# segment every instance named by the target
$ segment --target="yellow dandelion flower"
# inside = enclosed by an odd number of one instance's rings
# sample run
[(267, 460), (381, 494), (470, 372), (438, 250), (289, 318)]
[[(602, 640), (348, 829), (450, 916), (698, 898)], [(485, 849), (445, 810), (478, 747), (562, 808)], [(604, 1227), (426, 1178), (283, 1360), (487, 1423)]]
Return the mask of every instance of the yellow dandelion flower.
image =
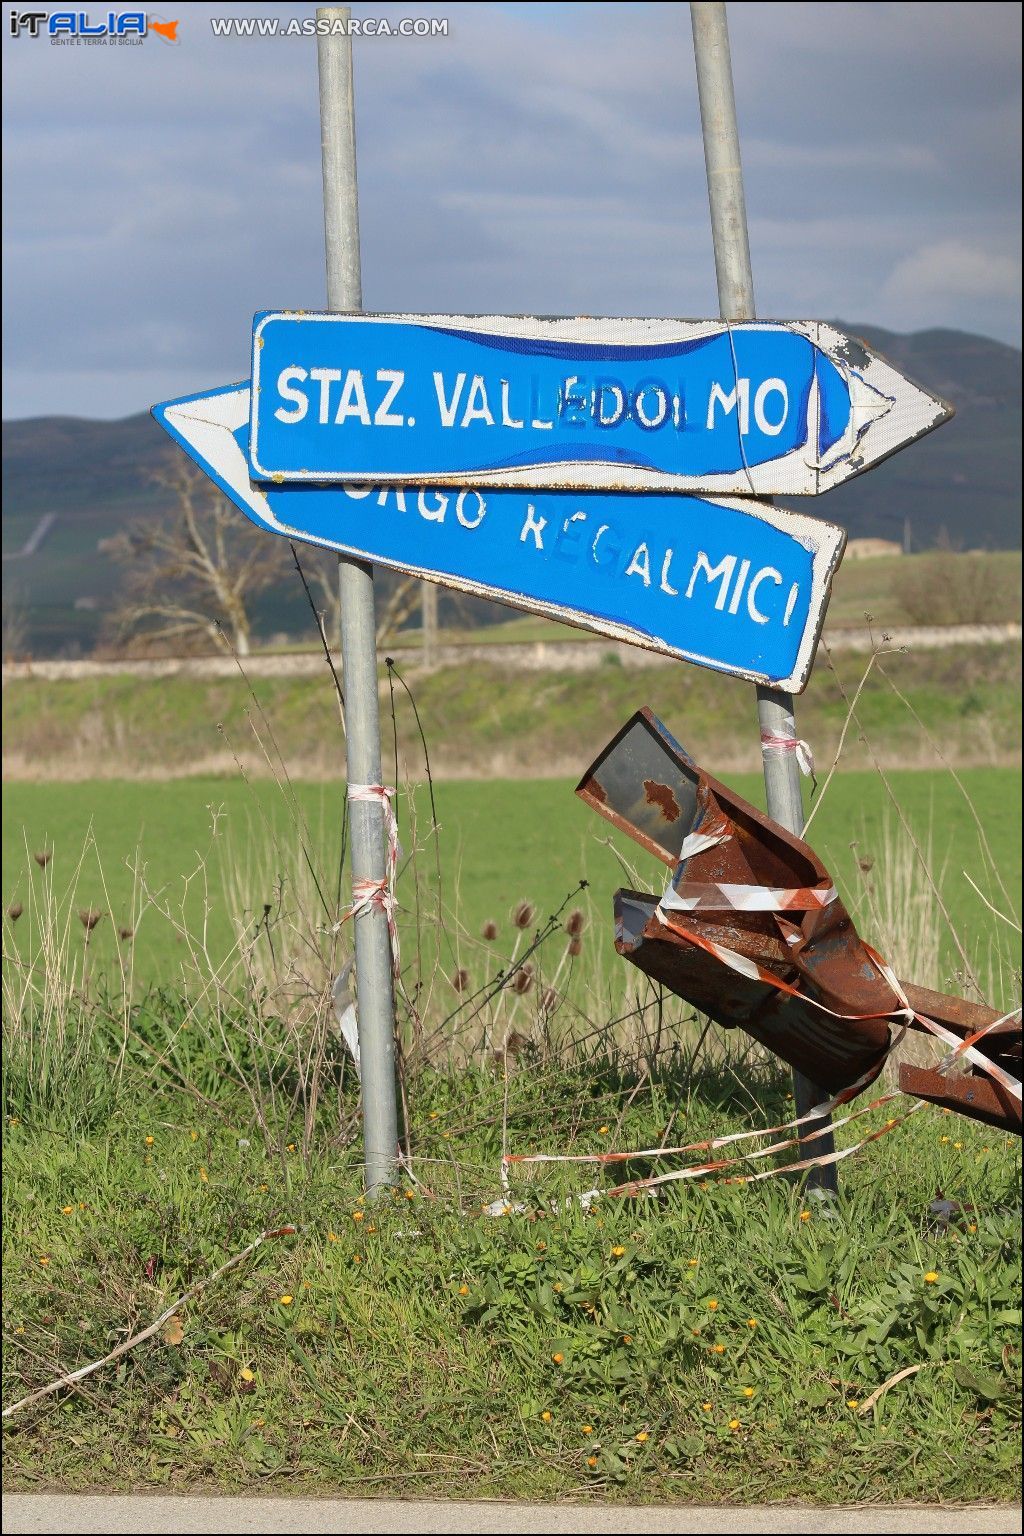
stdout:
[(363, 1262), (363, 1258), (361, 1254), (355, 1254), (353, 1257), (353, 1262), (358, 1264)]
[(357, 1210), (352, 1213), (352, 1220), (356, 1222), (361, 1222), (364, 1218), (365, 1213), (361, 1210)]
[(950, 1138), (944, 1135), (939, 1138), (940, 1144), (949, 1144)]
[(341, 1241), (338, 1235), (331, 1231), (327, 1232), (327, 1240), (331, 1243), (337, 1243)]
[(552, 1412), (548, 1410), (544, 1410), (540, 1416), (543, 1423), (550, 1423), (553, 1417)]
[(243, 1367), (239, 1373), (240, 1379), (247, 1383), (252, 1383), (255, 1379), (255, 1373), (249, 1367)]
[(852, 1410), (859, 1407), (859, 1400), (854, 1398), (846, 1400), (846, 1406)]
[(586, 1436), (593, 1434), (593, 1426), (589, 1424), (586, 1424), (581, 1427), (581, 1433)]
[(462, 1284), (459, 1288), (458, 1294), (464, 1296), (470, 1294), (470, 1288), (467, 1284)]
[(934, 1284), (939, 1280), (939, 1276), (938, 1272), (932, 1271), (927, 1271), (924, 1276), (924, 1280), (926, 1284)]
[(603, 1135), (609, 1134), (609, 1125), (603, 1125), (598, 1128), (598, 1134)]
[(733, 1417), (729, 1422), (728, 1428), (729, 1426), (730, 1431), (735, 1432), (741, 1428), (741, 1421)]
[(432, 1120), (436, 1120), (439, 1116), (439, 1112), (435, 1111), (431, 1111), (429, 1117)]
[(370, 1234), (376, 1233), (377, 1229), (374, 1224), (370, 1224), (366, 1229), (367, 1233)]
[(592, 1468), (598, 1467), (598, 1458), (593, 1455), (587, 1458), (587, 1465)]
[(968, 1226), (968, 1231), (971, 1233), (976, 1233), (978, 1229), (976, 1223), (969, 1223)]
[(286, 1307), (292, 1305), (294, 1299), (291, 1294), (284, 1294), (279, 1297), (279, 1304)]
[(404, 1193), (407, 1200), (412, 1200), (416, 1198), (416, 1194), (415, 1190), (411, 1189), (407, 1189)]
[(45, 1267), (50, 1264), (50, 1257), (45, 1255), (39, 1257), (38, 1261), (41, 1266)]
[(155, 1137), (152, 1135), (147, 1135), (145, 1138), (145, 1145), (152, 1146), (155, 1142)]
[(963, 1143), (959, 1141), (956, 1141), (952, 1144), (954, 1145), (954, 1149), (958, 1150), (962, 1149)]
[(561, 1282), (555, 1282), (553, 1286), (553, 1290), (557, 1293), (561, 1293), (563, 1290), (563, 1286)]
[(190, 1139), (194, 1142), (198, 1140), (198, 1134), (194, 1129), (190, 1133)]
[(723, 1343), (717, 1343), (711, 1347), (713, 1352), (720, 1355), (725, 1353), (726, 1347)]
[(209, 1177), (208, 1170), (204, 1167), (200, 1167), (199, 1172), (199, 1177), (201, 1182), (208, 1183), (209, 1181)]
[(621, 1257), (625, 1254), (626, 1250), (623, 1245), (616, 1245), (611, 1250), (612, 1257)]
[(703, 1412), (711, 1412), (713, 1405), (709, 1402), (705, 1402), (701, 1405)]
[(697, 1266), (699, 1262), (697, 1258), (690, 1258), (687, 1262), (689, 1267), (693, 1268)]
[(643, 1444), (649, 1439), (649, 1434), (645, 1431), (641, 1431), (635, 1436), (636, 1442)]
[(718, 1309), (719, 1302), (714, 1298), (712, 1298), (707, 1301), (707, 1308), (713, 1311)]
[(542, 1252), (546, 1251), (547, 1245), (545, 1241), (541, 1240), (536, 1243), (535, 1246), (536, 1251)]
[(742, 1395), (746, 1398), (750, 1399), (755, 1395), (756, 1389), (750, 1386), (747, 1386), (742, 1389)]
[(811, 1212), (808, 1210), (804, 1210), (800, 1212), (800, 1218), (801, 1222), (808, 1222), (811, 1218)]
[(622, 1343), (627, 1346), (633, 1342), (633, 1336), (630, 1334), (626, 1334), (622, 1336)]
[(556, 1352), (551, 1355), (552, 1362), (560, 1366), (564, 1361), (564, 1355), (560, 1352)]
[(756, 1329), (758, 1326), (758, 1321), (752, 1317), (747, 1320), (747, 1327), (750, 1329)]
[(66, 1205), (61, 1208), (63, 1214), (67, 1215), (73, 1213), (75, 1208), (73, 1205)]

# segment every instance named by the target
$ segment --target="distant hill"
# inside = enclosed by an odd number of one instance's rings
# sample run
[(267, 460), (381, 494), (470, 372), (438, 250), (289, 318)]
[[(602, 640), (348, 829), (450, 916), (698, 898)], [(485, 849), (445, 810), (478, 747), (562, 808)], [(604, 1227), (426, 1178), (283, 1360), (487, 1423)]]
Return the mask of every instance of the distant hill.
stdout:
[[(151, 481), (154, 468), (174, 449), (147, 413), (114, 422), (51, 416), (3, 423), (3, 592), (9, 632), (19, 631), (19, 647), (39, 655), (90, 650), (116, 593), (119, 571), (97, 547), (134, 516), (159, 516), (166, 506), (165, 493)], [(909, 376), (956, 406), (955, 420), (915, 446), (816, 501), (812, 510), (847, 527), (851, 537), (880, 537), (902, 542), (907, 519), (914, 550), (929, 548), (945, 536), (963, 548), (1020, 548), (1021, 351), (985, 337), (957, 331), (933, 330), (906, 335), (837, 320), (839, 328), (864, 338)], [(260, 603), (259, 631), (309, 634), (310, 618), (293, 581)], [(476, 604), (475, 619), (506, 616), (507, 611)], [(40, 518), (55, 514), (39, 538)]]

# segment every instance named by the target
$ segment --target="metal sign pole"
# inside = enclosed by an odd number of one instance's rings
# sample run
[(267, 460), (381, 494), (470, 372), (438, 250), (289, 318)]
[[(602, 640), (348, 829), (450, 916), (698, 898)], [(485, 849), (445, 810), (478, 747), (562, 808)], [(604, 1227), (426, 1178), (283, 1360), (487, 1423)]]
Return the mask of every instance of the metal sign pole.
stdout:
[[(756, 318), (725, 0), (691, 0), (691, 15), (721, 319), (744, 321)], [(800, 835), (805, 820), (796, 751), (767, 747), (765, 743), (795, 738), (794, 705), (792, 695), (758, 685), (757, 700), (768, 814), (786, 829)], [(793, 1071), (794, 1099), (801, 1117), (828, 1095), (799, 1072)], [(807, 1182), (835, 1192), (838, 1186), (835, 1164), (811, 1170)], [(831, 1131), (811, 1142), (814, 1155), (825, 1155), (835, 1150)], [(815, 1131), (831, 1121), (812, 1121), (806, 1129)]]
[[(365, 1189), (372, 1193), (393, 1178), (398, 1148), (392, 954), (387, 912), (379, 903), (370, 903), (353, 918), (363, 1114)], [(351, 39), (344, 27), (317, 34), (328, 308), (350, 312), (362, 308)], [(375, 626), (374, 578), (372, 565), (340, 555), (341, 640), (344, 676), (348, 786), (377, 786), (382, 780)], [(349, 800), (352, 885), (381, 884), (387, 877), (385, 810), (382, 799)], [(349, 22), (350, 7), (318, 7), (316, 20), (331, 23)]]

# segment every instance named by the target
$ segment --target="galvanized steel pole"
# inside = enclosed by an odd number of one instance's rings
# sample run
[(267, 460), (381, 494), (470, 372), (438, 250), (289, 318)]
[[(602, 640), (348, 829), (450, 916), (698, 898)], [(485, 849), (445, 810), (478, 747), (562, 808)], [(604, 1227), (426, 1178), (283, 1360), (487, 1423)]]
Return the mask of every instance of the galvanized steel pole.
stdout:
[[(362, 1097), (365, 1188), (372, 1193), (391, 1180), (397, 1163), (398, 1133), (395, 1069), (395, 1019), (391, 944), (386, 912), (373, 904), (353, 918)], [(358, 311), (362, 304), (351, 37), (340, 28), (317, 35), (328, 308), (342, 311)], [(382, 773), (375, 624), (373, 566), (341, 556), (339, 567), (348, 785), (381, 785)], [(383, 881), (387, 874), (386, 835), (383, 804), (379, 801), (349, 801), (352, 881)], [(350, 7), (321, 7), (316, 11), (317, 21), (348, 23)]]
[[(723, 0), (691, 0), (691, 15), (721, 318), (745, 322), (756, 317), (726, 10)], [(795, 752), (766, 749), (764, 739), (795, 738), (794, 703), (792, 695), (759, 685), (757, 701), (768, 814), (788, 830), (800, 834), (804, 821), (800, 772)], [(794, 1100), (801, 1116), (829, 1096), (809, 1079), (794, 1070)], [(820, 1188), (838, 1190), (835, 1164), (810, 1171), (808, 1182)], [(835, 1150), (831, 1131), (808, 1144), (807, 1155), (823, 1155)], [(831, 1120), (810, 1121), (805, 1131), (818, 1131)]]

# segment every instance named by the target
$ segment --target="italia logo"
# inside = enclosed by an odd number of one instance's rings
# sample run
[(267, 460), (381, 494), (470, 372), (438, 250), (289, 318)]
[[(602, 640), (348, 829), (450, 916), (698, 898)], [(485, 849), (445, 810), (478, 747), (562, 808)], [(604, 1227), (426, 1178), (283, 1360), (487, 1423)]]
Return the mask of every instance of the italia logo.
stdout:
[(15, 38), (25, 36), (36, 38), (43, 36), (53, 41), (64, 40), (126, 41), (130, 39), (141, 39), (153, 33), (167, 43), (178, 44), (178, 20), (165, 21), (140, 10), (108, 11), (97, 19), (84, 10), (26, 11), (11, 9), (9, 13), (9, 34)]

